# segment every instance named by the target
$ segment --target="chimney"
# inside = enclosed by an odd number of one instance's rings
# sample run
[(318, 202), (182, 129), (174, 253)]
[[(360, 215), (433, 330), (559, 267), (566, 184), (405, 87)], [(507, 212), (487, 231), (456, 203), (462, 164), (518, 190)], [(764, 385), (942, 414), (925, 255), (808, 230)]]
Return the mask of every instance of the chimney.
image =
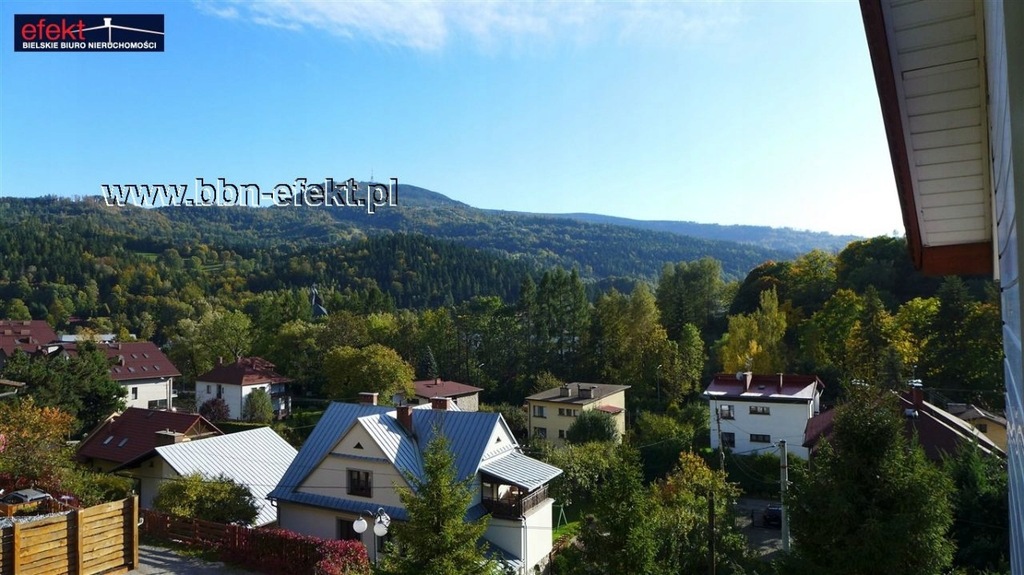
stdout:
[(431, 397), (431, 408), (435, 410), (440, 410), (444, 411), (449, 409), (449, 399), (445, 397)]
[(560, 387), (559, 392), (559, 397), (572, 397), (572, 387), (567, 384), (565, 384)]
[(923, 386), (920, 380), (913, 380), (910, 385), (910, 394), (912, 402), (915, 408), (919, 410), (923, 408), (924, 397), (923, 390)]
[(217, 361), (217, 366), (222, 366), (224, 363), (223, 357), (222, 356), (218, 356)]
[(438, 377), (434, 379), (434, 385), (440, 385), (441, 381), (442, 380)]
[(402, 426), (409, 434), (413, 434), (412, 417), (412, 407), (409, 405), (401, 405), (397, 407), (397, 413), (396, 415), (399, 422)]
[(779, 373), (778, 392), (778, 394), (782, 394), (783, 390), (783, 373)]
[(594, 395), (595, 386), (586, 386), (586, 387), (578, 385), (579, 395), (580, 399), (593, 399)]
[(378, 405), (378, 393), (374, 392), (359, 392), (359, 404)]
[(156, 433), (156, 446), (163, 446), (175, 444), (183, 442), (185, 437), (184, 434), (166, 429), (168, 430), (158, 431)]

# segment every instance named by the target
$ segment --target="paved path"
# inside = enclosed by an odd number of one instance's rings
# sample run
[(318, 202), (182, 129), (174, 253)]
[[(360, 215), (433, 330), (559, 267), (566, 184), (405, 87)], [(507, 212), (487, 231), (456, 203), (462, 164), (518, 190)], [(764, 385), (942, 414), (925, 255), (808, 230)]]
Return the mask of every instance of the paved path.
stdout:
[(128, 572), (132, 575), (258, 575), (251, 572), (225, 566), (223, 562), (210, 562), (195, 558), (182, 557), (167, 549), (148, 545), (139, 545), (140, 568)]

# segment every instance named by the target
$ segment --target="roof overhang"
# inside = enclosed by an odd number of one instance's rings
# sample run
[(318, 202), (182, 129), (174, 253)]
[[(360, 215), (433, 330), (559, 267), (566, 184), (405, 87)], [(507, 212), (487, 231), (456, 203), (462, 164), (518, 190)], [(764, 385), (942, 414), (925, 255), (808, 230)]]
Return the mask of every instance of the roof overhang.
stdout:
[(922, 0), (859, 0), (864, 24), (912, 261), (924, 274), (993, 274), (994, 266), (992, 199), (987, 120), (987, 91), (983, 3), (975, 0), (945, 0), (939, 3)]

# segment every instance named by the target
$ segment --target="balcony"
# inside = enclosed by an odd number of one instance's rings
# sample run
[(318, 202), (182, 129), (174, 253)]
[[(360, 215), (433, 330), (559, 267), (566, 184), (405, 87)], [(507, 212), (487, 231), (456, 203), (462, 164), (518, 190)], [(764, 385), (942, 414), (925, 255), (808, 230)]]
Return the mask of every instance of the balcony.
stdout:
[(525, 514), (548, 498), (548, 486), (544, 485), (529, 493), (523, 493), (516, 487), (512, 487), (501, 499), (495, 499), (484, 496), (481, 502), (494, 518), (503, 519), (521, 519)]

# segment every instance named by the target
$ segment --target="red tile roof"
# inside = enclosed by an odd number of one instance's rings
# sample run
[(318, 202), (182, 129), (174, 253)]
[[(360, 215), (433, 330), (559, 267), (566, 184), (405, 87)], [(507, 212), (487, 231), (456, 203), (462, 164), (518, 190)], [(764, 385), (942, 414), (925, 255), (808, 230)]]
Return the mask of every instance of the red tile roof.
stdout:
[(148, 453), (157, 446), (157, 432), (168, 430), (195, 437), (206, 434), (222, 435), (221, 431), (203, 417), (197, 414), (152, 410), (137, 408), (128, 408), (122, 414), (113, 416), (94, 430), (80, 445), (77, 454), (79, 460), (99, 459), (124, 464)]
[(0, 319), (0, 348), (7, 356), (11, 356), (15, 350), (19, 349), (28, 353), (36, 351), (37, 346), (56, 341), (57, 335), (47, 322), (40, 320), (29, 320), (25, 321)]
[[(136, 380), (175, 377), (180, 377), (181, 373), (167, 357), (154, 343), (147, 341), (138, 342), (110, 343), (104, 343), (96, 344), (96, 348), (105, 354), (111, 363), (110, 374), (112, 379), (117, 382), (124, 382)], [(70, 355), (76, 355), (79, 343), (64, 343), (60, 346)]]
[(234, 385), (251, 385), (288, 383), (293, 380), (276, 373), (274, 364), (264, 359), (257, 357), (242, 357), (231, 363), (224, 363), (197, 377), (197, 381)]
[(601, 405), (596, 408), (599, 411), (613, 415), (615, 415), (623, 412), (625, 410), (620, 407), (608, 405)]
[(472, 386), (453, 381), (429, 379), (431, 380), (422, 380), (413, 382), (416, 396), (428, 399), (435, 397), (444, 397), (448, 398), (469, 395), (482, 391), (482, 388)]

